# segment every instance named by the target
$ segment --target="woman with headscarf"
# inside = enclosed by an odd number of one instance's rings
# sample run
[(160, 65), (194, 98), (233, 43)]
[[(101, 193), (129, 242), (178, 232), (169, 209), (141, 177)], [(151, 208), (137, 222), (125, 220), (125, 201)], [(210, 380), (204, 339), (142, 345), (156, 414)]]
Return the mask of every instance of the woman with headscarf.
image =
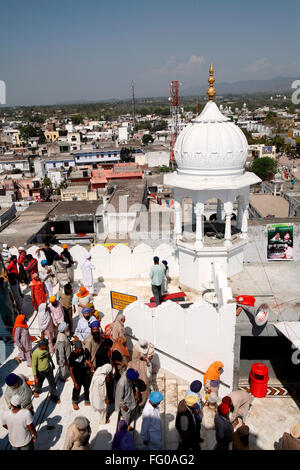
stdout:
[(128, 366), (135, 369), (139, 372), (139, 380), (143, 382), (145, 386), (141, 388), (145, 389), (141, 391), (141, 397), (140, 406), (143, 406), (146, 402), (149, 396), (150, 390), (150, 384), (152, 373), (152, 366), (151, 362), (153, 358), (154, 352), (154, 348), (153, 344), (144, 339), (140, 339), (135, 345), (133, 350), (132, 359)]
[(40, 280), (39, 275), (35, 273), (32, 277), (32, 280), (30, 284), (32, 303), (34, 310), (37, 310), (38, 308), (41, 304), (46, 302), (47, 298), (47, 294), (44, 288), (44, 283)]
[(79, 319), (82, 318), (82, 309), (86, 307), (87, 307), (87, 305), (93, 301), (93, 297), (91, 293), (83, 286), (81, 286), (78, 292), (74, 295), (73, 300), (73, 304), (75, 308), (75, 313), (77, 309), (78, 311)]
[(49, 345), (49, 349), (51, 355), (55, 352), (54, 344), (53, 346), (56, 336), (56, 330), (54, 325), (52, 319), (50, 312), (47, 307), (46, 303), (41, 303), (38, 309), (38, 325), (41, 332), (41, 336), (42, 338), (46, 337), (48, 339)]
[(204, 376), (204, 390), (209, 393), (213, 392), (217, 394), (219, 389), (220, 383), (220, 375), (222, 370), (224, 366), (222, 362), (218, 361), (215, 361), (217, 362), (212, 363), (207, 370)]
[(91, 434), (90, 421), (86, 417), (82, 416), (77, 416), (71, 424), (68, 429), (64, 445), (64, 450), (90, 450), (89, 440)]
[(124, 450), (135, 450), (134, 439), (132, 433), (128, 431), (128, 425), (125, 420), (120, 420), (118, 424), (118, 429), (114, 437), (112, 445), (112, 449), (113, 451)]
[(14, 341), (17, 346), (19, 350), (18, 356), (15, 358), (18, 363), (21, 363), (21, 361), (27, 361), (27, 366), (30, 367), (32, 366), (32, 346), (30, 338), (28, 326), (25, 319), (25, 315), (19, 314), (16, 318), (14, 325), (12, 334)]
[(124, 314), (119, 314), (116, 318), (114, 322), (111, 324), (111, 328), (110, 337), (114, 343), (120, 336), (125, 336), (125, 329), (124, 324), (126, 319)]
[(126, 371), (130, 356), (129, 350), (128, 349), (126, 345), (126, 340), (125, 336), (120, 336), (113, 344), (111, 351), (112, 353), (112, 363), (113, 361), (115, 367), (116, 373), (114, 376), (114, 379), (118, 380), (124, 371)]
[(112, 370), (111, 364), (105, 364), (104, 366), (100, 367), (94, 372), (91, 383), (90, 388), (90, 402), (95, 411), (98, 411), (100, 415), (100, 424), (109, 424), (108, 413), (108, 406), (109, 402), (106, 383), (107, 383), (109, 379), (109, 375)]

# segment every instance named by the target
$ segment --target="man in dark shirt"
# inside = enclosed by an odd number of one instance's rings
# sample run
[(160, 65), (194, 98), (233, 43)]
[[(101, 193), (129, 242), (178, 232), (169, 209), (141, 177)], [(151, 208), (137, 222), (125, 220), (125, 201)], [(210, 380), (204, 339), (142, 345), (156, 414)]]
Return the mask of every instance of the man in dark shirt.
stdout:
[(32, 276), (34, 273), (38, 273), (38, 263), (37, 259), (33, 258), (34, 257), (30, 254), (28, 254), (27, 257), (27, 261), (25, 265), (24, 266), (25, 271), (26, 271), (30, 278), (32, 278)]
[(68, 245), (67, 244), (63, 244), (65, 245), (62, 245), (63, 250), (61, 254), (69, 261), (67, 268), (70, 268), (74, 263), (73, 259), (72, 258), (71, 254), (68, 249)]
[(70, 375), (73, 381), (74, 385), (72, 396), (72, 402), (74, 411), (79, 409), (78, 403), (80, 395), (82, 385), (84, 389), (84, 398), (86, 406), (90, 405), (89, 395), (89, 391), (91, 380), (90, 371), (94, 373), (94, 369), (92, 365), (87, 359), (87, 357), (82, 347), (81, 341), (77, 340), (74, 344), (74, 349), (71, 353), (69, 359), (69, 365)]
[(229, 450), (229, 446), (233, 439), (234, 429), (229, 419), (229, 414), (230, 410), (229, 405), (225, 403), (222, 403), (218, 406), (218, 410), (215, 416), (215, 423), (216, 437), (217, 443), (214, 450)]
[(36, 250), (36, 254), (37, 254), (41, 251), (43, 251), (47, 260), (47, 264), (50, 266), (52, 265), (54, 260), (58, 257), (58, 253), (51, 248), (49, 243), (45, 243), (43, 248), (39, 248)]

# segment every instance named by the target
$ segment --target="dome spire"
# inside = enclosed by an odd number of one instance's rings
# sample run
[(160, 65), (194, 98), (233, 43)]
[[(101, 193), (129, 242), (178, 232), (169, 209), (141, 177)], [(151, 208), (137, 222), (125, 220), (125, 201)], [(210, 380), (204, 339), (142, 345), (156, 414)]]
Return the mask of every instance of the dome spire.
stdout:
[(210, 86), (209, 87), (206, 92), (209, 98), (209, 101), (213, 101), (214, 96), (216, 93), (216, 91), (213, 85), (215, 81), (213, 63), (210, 64), (210, 65), (208, 82)]

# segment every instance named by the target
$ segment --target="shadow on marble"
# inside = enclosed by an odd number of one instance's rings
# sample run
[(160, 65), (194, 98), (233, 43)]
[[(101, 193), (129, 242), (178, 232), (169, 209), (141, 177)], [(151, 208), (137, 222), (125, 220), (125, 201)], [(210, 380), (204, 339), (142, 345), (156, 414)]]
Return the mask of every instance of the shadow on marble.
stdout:
[[(41, 394), (46, 392), (47, 390), (47, 395), (45, 395), (45, 399), (39, 404), (37, 409), (35, 411), (34, 423), (37, 426), (41, 425), (51, 414), (55, 408), (56, 407), (61, 407), (62, 405), (61, 404), (57, 404), (51, 400), (48, 394), (49, 394), (49, 386), (47, 386), (42, 388)], [(66, 383), (59, 380), (57, 382), (57, 388), (58, 396), (61, 397), (65, 384)], [(44, 385), (46, 381), (47, 384), (47, 379), (46, 379), (44, 383)]]
[(61, 416), (58, 415), (47, 419), (47, 422), (43, 424), (43, 426), (39, 429), (38, 434), (37, 440), (35, 446), (37, 450), (48, 450), (52, 448), (60, 439), (62, 433), (63, 427), (59, 422), (61, 421)]
[(110, 433), (106, 430), (100, 430), (92, 440), (91, 439), (90, 445), (92, 450), (111, 450), (112, 443), (113, 437), (111, 433)]

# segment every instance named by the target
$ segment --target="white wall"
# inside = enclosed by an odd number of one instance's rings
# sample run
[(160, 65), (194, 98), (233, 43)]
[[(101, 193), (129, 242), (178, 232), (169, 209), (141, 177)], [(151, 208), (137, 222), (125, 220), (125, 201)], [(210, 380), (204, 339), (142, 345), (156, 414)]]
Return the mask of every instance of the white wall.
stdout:
[[(154, 358), (155, 365), (161, 367), (186, 380), (192, 381), (198, 379), (203, 381), (203, 374), (193, 370), (189, 365), (205, 373), (210, 364), (218, 360), (224, 363), (224, 372), (220, 378), (228, 387), (221, 385), (220, 390), (220, 396), (227, 394), (232, 387), (233, 378), (234, 345), (235, 337), (236, 309), (235, 304), (227, 304), (227, 300), (231, 297), (231, 291), (227, 286), (227, 281), (220, 267), (216, 273), (218, 288), (216, 288), (216, 294), (219, 300), (219, 308), (217, 309), (202, 299), (186, 309), (173, 302), (168, 301), (155, 308), (149, 308), (142, 301), (137, 301), (129, 305), (124, 311), (126, 319), (126, 333), (138, 339), (144, 338), (153, 343), (156, 350)], [(136, 340), (131, 340), (134, 345)]]

